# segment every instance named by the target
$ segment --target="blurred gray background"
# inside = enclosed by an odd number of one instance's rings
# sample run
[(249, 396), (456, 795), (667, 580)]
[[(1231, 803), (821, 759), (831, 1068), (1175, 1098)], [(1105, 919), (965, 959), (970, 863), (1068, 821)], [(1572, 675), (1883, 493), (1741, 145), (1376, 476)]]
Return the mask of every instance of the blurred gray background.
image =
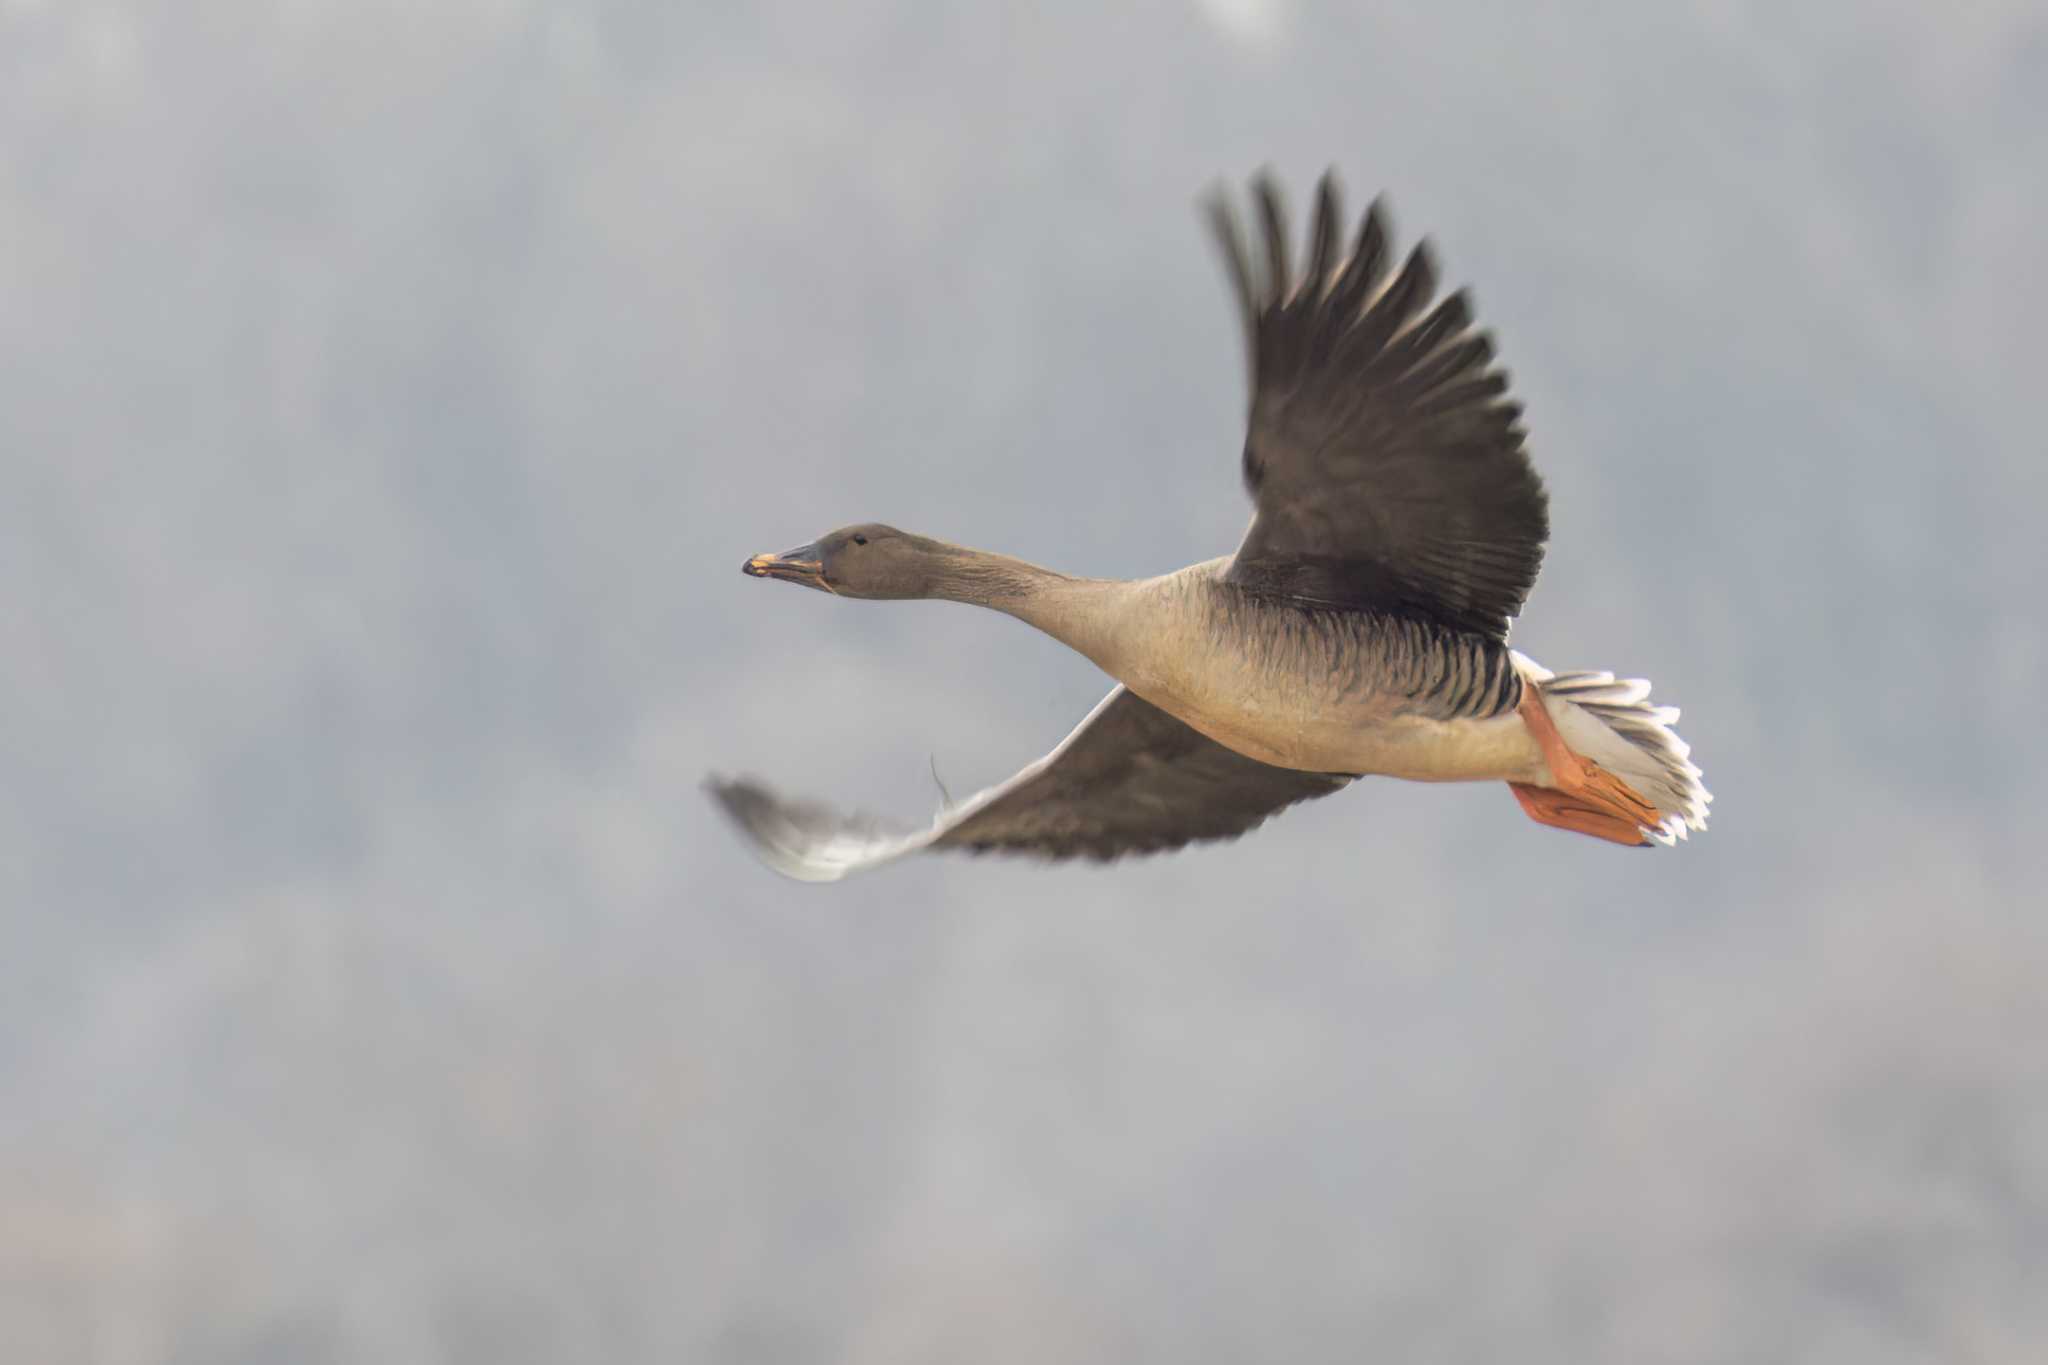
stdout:
[[(2038, 4), (1366, 7), (1279, 0), (1148, 5), (7, 3), (0, 25), (0, 1359), (27, 1362), (2035, 1362), (2048, 1353), (2048, 916), (2043, 904), (2043, 313), (2048, 310), (2048, 21)], [(1427, 230), (1502, 342), (1554, 497), (1554, 550), (1515, 642), (1547, 664), (1645, 673), (1674, 702), (1719, 799), (1714, 830), (1674, 853), (1632, 854), (1532, 825), (1504, 790), (1366, 782), (1233, 845), (1099, 870), (935, 857), (822, 889), (758, 868), (697, 790), (719, 768), (906, 817), (1004, 775), (1051, 746), (1107, 688), (1086, 663), (1011, 621), (953, 606), (854, 604), (743, 579), (740, 559), (870, 517), (1090, 574), (1146, 575), (1229, 550), (1242, 528), (1240, 343), (1194, 202), (1270, 162), (1301, 195), (1334, 161), (1360, 203), (1386, 188), (1404, 241)]]

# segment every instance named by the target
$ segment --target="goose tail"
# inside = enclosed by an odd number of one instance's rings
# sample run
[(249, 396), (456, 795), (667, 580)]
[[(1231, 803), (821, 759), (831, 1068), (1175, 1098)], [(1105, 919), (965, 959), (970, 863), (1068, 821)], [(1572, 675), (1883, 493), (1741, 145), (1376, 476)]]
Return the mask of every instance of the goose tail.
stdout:
[[(1681, 713), (1677, 707), (1653, 703), (1648, 680), (1621, 678), (1606, 670), (1554, 673), (1517, 654), (1516, 659), (1526, 683), (1535, 686), (1559, 738), (1573, 753), (1590, 762), (1654, 810), (1654, 818), (1635, 821), (1644, 839), (1669, 846), (1706, 827), (1711, 794), (1702, 781), (1702, 770), (1690, 760), (1690, 747), (1673, 728)], [(1517, 795), (1528, 808), (1532, 794), (1517, 787)], [(1616, 838), (1616, 842), (1642, 842), (1633, 838)]]

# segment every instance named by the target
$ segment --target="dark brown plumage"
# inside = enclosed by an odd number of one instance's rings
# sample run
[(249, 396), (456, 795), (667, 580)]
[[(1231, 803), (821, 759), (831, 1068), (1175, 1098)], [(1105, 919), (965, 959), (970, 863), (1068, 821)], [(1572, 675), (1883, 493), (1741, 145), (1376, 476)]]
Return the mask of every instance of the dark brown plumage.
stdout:
[(1473, 330), (1469, 298), (1462, 289), (1429, 308), (1438, 276), (1427, 242), (1418, 245), (1391, 282), (1379, 285), (1390, 250), (1385, 211), (1377, 200), (1364, 216), (1351, 255), (1334, 260), (1341, 206), (1333, 176), (1319, 182), (1307, 268), (1297, 276), (1291, 266), (1284, 211), (1275, 184), (1262, 174), (1252, 186), (1264, 237), (1263, 268), (1256, 268), (1228, 199), (1218, 193), (1208, 207), (1241, 306), (1253, 389), (1242, 470), (1257, 512), (1225, 579), (1259, 594), (1440, 622), (1502, 640), (1536, 579), (1548, 533), (1546, 494), (1524, 449), (1519, 407), (1505, 399), (1508, 376), (1494, 365), (1490, 339)]
[(897, 829), (817, 803), (786, 801), (752, 780), (713, 782), (710, 791), (751, 836), (769, 864), (799, 879), (820, 880), (926, 848), (1027, 852), (1043, 857), (1108, 859), (1241, 835), (1290, 804), (1340, 790), (1352, 777), (1281, 769), (1235, 753), (1119, 686), (1055, 750), (1007, 781), (945, 811), (925, 830)]

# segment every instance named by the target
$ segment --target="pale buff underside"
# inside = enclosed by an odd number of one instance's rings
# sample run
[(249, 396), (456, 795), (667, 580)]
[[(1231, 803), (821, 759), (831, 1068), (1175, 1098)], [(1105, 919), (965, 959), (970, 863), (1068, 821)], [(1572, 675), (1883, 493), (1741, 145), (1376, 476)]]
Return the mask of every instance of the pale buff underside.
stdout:
[(1283, 692), (1229, 691), (1225, 676), (1195, 680), (1185, 689), (1151, 691), (1127, 679), (1125, 685), (1203, 734), (1247, 756), (1277, 766), (1310, 771), (1384, 775), (1418, 781), (1508, 781), (1550, 786), (1550, 773), (1526, 725), (1515, 712), (1483, 720), (1441, 720), (1411, 715), (1385, 715), (1369, 704), (1312, 709)]
[(1015, 612), (1082, 652), (1131, 690), (1213, 740), (1264, 763), (1306, 771), (1382, 775), (1421, 781), (1509, 781), (1549, 786), (1553, 779), (1533, 736), (1514, 711), (1488, 719), (1443, 720), (1413, 713), (1407, 699), (1364, 688), (1341, 690), (1334, 685), (1329, 661), (1248, 652), (1239, 632), (1217, 628), (1207, 584), (1228, 561), (1218, 559), (1164, 577), (1130, 583), (1074, 579), (1070, 593), (1048, 592), (1033, 610)]

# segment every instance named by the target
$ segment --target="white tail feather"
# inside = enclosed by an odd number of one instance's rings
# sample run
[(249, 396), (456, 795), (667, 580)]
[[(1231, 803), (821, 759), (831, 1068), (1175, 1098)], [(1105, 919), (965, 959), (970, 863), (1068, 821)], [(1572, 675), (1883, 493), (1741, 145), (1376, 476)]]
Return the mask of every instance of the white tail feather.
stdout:
[(1570, 749), (1617, 775), (1657, 808), (1664, 819), (1646, 834), (1667, 846), (1706, 826), (1711, 794), (1701, 782), (1702, 770), (1690, 761), (1690, 746), (1671, 728), (1681, 715), (1678, 707), (1650, 704), (1650, 683), (1641, 679), (1619, 679), (1605, 670), (1553, 673), (1516, 652), (1514, 657), (1525, 679), (1538, 686), (1560, 735)]

